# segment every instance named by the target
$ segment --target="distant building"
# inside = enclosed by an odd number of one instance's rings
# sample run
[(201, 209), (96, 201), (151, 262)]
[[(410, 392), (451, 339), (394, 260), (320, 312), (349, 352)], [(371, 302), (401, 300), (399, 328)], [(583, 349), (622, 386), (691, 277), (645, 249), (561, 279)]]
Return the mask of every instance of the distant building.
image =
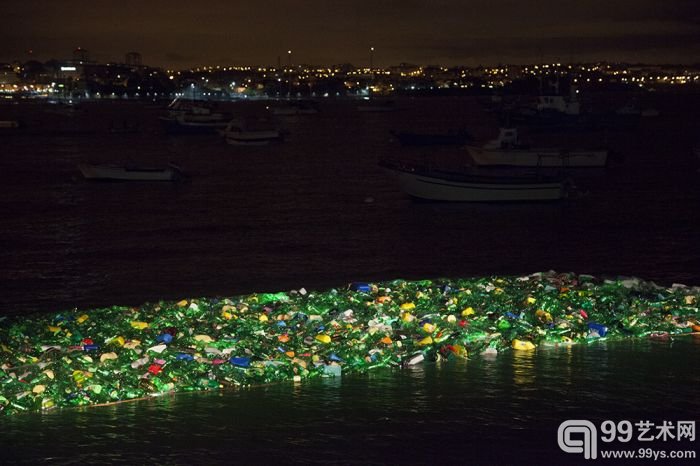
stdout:
[(0, 85), (11, 85), (20, 83), (19, 77), (15, 71), (14, 67), (10, 64), (0, 64)]

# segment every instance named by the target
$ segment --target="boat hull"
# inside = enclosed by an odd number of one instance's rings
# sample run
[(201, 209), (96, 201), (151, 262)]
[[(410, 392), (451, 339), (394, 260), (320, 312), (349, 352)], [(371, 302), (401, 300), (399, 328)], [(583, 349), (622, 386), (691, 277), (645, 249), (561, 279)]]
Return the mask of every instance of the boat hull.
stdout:
[(401, 188), (406, 194), (416, 198), (435, 201), (468, 202), (516, 202), (549, 201), (562, 199), (565, 195), (564, 182), (559, 180), (555, 181), (539, 181), (535, 180), (495, 178), (490, 179), (471, 177), (443, 177), (384, 167), (387, 171), (396, 177)]
[(514, 149), (510, 150), (488, 149), (468, 146), (467, 151), (476, 165), (483, 166), (510, 166), (533, 167), (592, 167), (606, 167), (608, 152), (604, 150), (589, 150), (562, 151), (543, 149), (532, 149), (524, 150)]
[(170, 166), (163, 168), (134, 168), (106, 165), (98, 165), (80, 164), (79, 168), (85, 179), (94, 180), (138, 181), (175, 181), (181, 177), (180, 171), (175, 168)]

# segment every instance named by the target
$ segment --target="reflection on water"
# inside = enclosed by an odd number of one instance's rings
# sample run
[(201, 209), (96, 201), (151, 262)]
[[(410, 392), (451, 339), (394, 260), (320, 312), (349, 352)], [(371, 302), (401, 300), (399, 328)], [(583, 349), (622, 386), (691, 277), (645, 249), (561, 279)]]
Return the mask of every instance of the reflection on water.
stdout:
[(57, 464), (80, 464), (97, 462), (154, 463), (330, 463), (344, 464), (441, 463), (537, 464), (545, 457), (560, 465), (575, 460), (558, 451), (555, 431), (562, 420), (576, 418), (595, 420), (686, 420), (700, 412), (700, 400), (696, 397), (700, 376), (690, 368), (697, 364), (700, 348), (699, 338), (683, 337), (669, 344), (644, 341), (577, 346), (522, 353), (507, 353), (490, 360), (482, 358), (426, 364), (404, 370), (381, 370), (362, 375), (310, 381), (302, 384), (287, 383), (225, 392), (180, 394), (112, 406), (23, 415), (2, 419), (0, 441), (4, 447), (0, 459), (30, 463), (48, 460)]

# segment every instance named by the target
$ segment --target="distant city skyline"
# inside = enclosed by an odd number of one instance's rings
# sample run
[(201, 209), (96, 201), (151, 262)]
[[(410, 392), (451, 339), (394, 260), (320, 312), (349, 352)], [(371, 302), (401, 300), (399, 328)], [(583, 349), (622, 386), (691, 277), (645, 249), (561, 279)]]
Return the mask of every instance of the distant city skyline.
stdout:
[(0, 34), (0, 61), (68, 59), (76, 47), (87, 49), (92, 58), (100, 62), (123, 61), (127, 52), (136, 51), (142, 54), (144, 64), (171, 69), (183, 69), (200, 66), (265, 65), (300, 63), (319, 65), (351, 63), (357, 66), (385, 66), (402, 63), (476, 66), (507, 63), (619, 61), (655, 63), (696, 63), (700, 61), (700, 10), (694, 0), (541, 0), (534, 2), (507, 0), (430, 0), (360, 0), (346, 3), (309, 0), (302, 2), (262, 0), (251, 2), (232, 0), (210, 0), (197, 4), (163, 0), (108, 2), (77, 0), (53, 2), (25, 0), (3, 6), (4, 24)]

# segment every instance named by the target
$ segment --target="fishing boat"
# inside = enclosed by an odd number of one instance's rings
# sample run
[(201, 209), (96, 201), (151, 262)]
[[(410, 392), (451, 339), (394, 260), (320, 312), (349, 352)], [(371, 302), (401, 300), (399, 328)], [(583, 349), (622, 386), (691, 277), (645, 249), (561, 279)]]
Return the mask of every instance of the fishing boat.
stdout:
[(277, 142), (282, 140), (283, 136), (282, 132), (277, 128), (269, 120), (255, 120), (240, 118), (232, 119), (225, 128), (219, 132), (223, 135), (227, 143), (233, 145), (256, 145), (254, 146), (266, 145), (272, 142)]
[(389, 173), (396, 178), (401, 189), (407, 194), (415, 198), (436, 201), (471, 202), (507, 202), (550, 201), (562, 199), (566, 194), (566, 181), (558, 177), (549, 177), (527, 174), (496, 174), (475, 170), (460, 172), (443, 171), (384, 161), (379, 164)]
[(163, 167), (142, 167), (130, 165), (106, 164), (89, 164), (83, 163), (78, 166), (84, 178), (91, 180), (107, 180), (130, 181), (176, 181), (184, 176), (181, 169), (175, 165), (169, 164)]
[(519, 142), (516, 128), (501, 128), (497, 139), (491, 141), (480, 147), (470, 145), (466, 147), (467, 152), (477, 166), (513, 166), (536, 167), (560, 167), (583, 168), (606, 167), (608, 151), (603, 149), (597, 150), (550, 148), (532, 148)]

